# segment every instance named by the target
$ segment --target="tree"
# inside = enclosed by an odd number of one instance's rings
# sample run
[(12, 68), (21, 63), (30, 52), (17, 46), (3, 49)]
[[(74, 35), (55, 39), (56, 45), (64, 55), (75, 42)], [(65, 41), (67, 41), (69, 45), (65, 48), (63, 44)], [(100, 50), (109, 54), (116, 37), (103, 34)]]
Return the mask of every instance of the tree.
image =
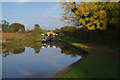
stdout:
[(1, 24), (2, 22), (2, 31), (4, 32), (8, 32), (9, 30), (9, 22), (5, 21), (7, 20), (2, 20)]
[(54, 32), (58, 34), (61, 32), (61, 29), (57, 29), (52, 32)]
[(35, 24), (34, 30), (35, 29), (40, 29), (40, 28), (39, 24)]
[(39, 24), (35, 24), (34, 27), (35, 28), (31, 31), (36, 34), (37, 33), (44, 33), (44, 30), (40, 28)]
[(25, 32), (25, 28), (23, 24), (17, 23), (13, 23), (9, 26), (10, 32)]
[(61, 5), (63, 9), (64, 7), (64, 11), (63, 16), (61, 19), (62, 21), (66, 21), (69, 25), (79, 26), (82, 25), (88, 29), (89, 30), (105, 30), (110, 28), (111, 27), (107, 25), (113, 24), (117, 24), (115, 23), (119, 21), (116, 20), (120, 19), (118, 17), (119, 12), (118, 11), (118, 2), (62, 2)]

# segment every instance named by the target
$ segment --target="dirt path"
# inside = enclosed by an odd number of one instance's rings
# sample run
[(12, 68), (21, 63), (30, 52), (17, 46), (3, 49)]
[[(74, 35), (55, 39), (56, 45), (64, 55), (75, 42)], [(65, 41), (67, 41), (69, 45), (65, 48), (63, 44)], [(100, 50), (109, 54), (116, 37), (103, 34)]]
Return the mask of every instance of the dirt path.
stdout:
[(99, 52), (103, 54), (104, 54), (112, 59), (117, 62), (119, 62), (120, 58), (119, 60), (120, 54), (112, 51), (108, 49), (100, 47), (89, 45), (90, 47)]

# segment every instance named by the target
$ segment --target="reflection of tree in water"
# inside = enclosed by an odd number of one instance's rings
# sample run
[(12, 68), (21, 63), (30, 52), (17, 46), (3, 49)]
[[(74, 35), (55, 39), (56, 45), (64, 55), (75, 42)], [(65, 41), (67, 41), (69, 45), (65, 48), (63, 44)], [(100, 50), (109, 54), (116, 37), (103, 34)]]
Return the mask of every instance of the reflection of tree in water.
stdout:
[[(25, 46), (28, 47), (30, 47), (34, 49), (35, 53), (40, 53), (41, 46), (43, 49), (43, 45), (45, 47), (50, 47), (57, 48), (55, 47), (61, 48), (61, 52), (62, 54), (71, 55), (72, 57), (76, 57), (77, 55), (81, 56), (82, 55), (78, 53), (81, 53), (76, 49), (72, 47), (69, 45), (59, 42), (50, 42), (48, 43), (41, 43), (37, 44), (39, 43), (34, 43), (21, 46), (16, 47), (18, 48), (14, 47), (10, 47), (6, 48), (6, 50), (7, 51), (3, 52), (3, 57), (5, 57), (9, 55), (9, 51), (10, 52), (13, 54), (20, 54), (24, 52), (25, 50)], [(22, 48), (21, 49), (21, 47), (22, 47)]]
[(42, 45), (38, 44), (40, 45), (36, 44), (34, 45), (32, 45), (31, 48), (33, 48), (35, 52), (35, 53), (39, 53), (40, 51), (40, 49)]
[(40, 52), (40, 48), (39, 50), (35, 50), (35, 53), (39, 53)]
[(43, 47), (48, 47), (49, 44), (50, 47), (54, 47), (53, 46), (61, 48), (61, 52), (62, 54), (71, 55), (71, 57), (76, 57), (77, 55), (81, 56), (80, 52), (78, 51), (80, 50), (78, 50), (73, 47), (72, 47), (69, 45), (59, 42), (51, 42), (47, 43), (41, 44), (45, 46)]
[(60, 46), (59, 46), (61, 49), (61, 53), (68, 55), (71, 55), (71, 57), (76, 57), (77, 55), (81, 56), (79, 51), (76, 49), (66, 44), (60, 44)]
[(39, 53), (40, 52), (40, 48), (36, 47), (31, 47), (34, 49), (35, 53)]
[(12, 53), (15, 54), (20, 54), (24, 52), (25, 50), (25, 48), (17, 48), (9, 51)]
[(25, 48), (16, 48), (14, 49), (15, 48), (11, 49), (8, 51), (3, 52), (2, 55), (3, 57), (7, 57), (11, 51), (12, 54), (20, 54), (24, 52), (25, 50)]
[(2, 57), (7, 57), (9, 55), (9, 51), (6, 51), (2, 53)]
[(36, 53), (40, 53), (41, 46), (43, 48), (47, 47), (45, 48), (49, 47), (53, 47), (55, 45), (50, 43), (52, 42), (47, 42), (49, 43), (36, 43), (33, 45), (31, 45), (31, 48), (33, 48), (35, 52)]

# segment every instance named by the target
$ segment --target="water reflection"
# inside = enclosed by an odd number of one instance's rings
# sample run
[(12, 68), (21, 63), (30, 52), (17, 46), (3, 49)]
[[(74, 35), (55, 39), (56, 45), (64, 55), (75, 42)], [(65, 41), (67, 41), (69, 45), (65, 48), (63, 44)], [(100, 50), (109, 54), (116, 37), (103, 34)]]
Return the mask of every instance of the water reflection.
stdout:
[(25, 50), (24, 46), (23, 48), (18, 48), (12, 49), (9, 51), (13, 54), (20, 54), (24, 52)]
[(68, 45), (58, 42), (43, 43), (37, 42), (39, 43), (35, 43), (27, 44), (19, 46), (11, 47), (7, 47), (3, 50), (2, 54), (3, 58), (3, 78), (49, 78), (54, 75), (61, 70), (71, 64), (80, 59), (82, 55), (79, 51)]
[(35, 53), (39, 54), (41, 49), (46, 48), (60, 48), (61, 49), (61, 53), (67, 55), (71, 55), (71, 57), (76, 57), (77, 55), (81, 56), (82, 55), (79, 51), (68, 45), (58, 42), (53, 42), (45, 43), (38, 42), (34, 43), (24, 45), (20, 46), (15, 47), (17, 46), (13, 47), (5, 47), (5, 48), (2, 53), (3, 58), (4, 57), (8, 57), (7, 56), (11, 54), (9, 53), (14, 54), (20, 54), (24, 52), (25, 52), (25, 47), (29, 47), (33, 49), (34, 49), (34, 53)]

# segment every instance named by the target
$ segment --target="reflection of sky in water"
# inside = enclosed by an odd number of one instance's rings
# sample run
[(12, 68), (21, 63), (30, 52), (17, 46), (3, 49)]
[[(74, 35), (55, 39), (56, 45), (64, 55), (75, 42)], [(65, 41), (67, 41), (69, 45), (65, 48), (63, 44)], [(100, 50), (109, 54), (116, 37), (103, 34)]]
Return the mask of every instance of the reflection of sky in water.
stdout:
[(73, 63), (81, 58), (80, 56), (75, 57), (71, 57), (71, 55), (69, 55), (61, 54), (61, 49), (59, 48), (41, 48), (39, 54), (33, 53), (35, 52), (33, 48), (27, 47), (25, 47), (25, 51), (21, 54), (11, 54), (8, 56), (3, 58), (3, 78), (48, 78), (54, 75), (61, 70), (69, 65)]

